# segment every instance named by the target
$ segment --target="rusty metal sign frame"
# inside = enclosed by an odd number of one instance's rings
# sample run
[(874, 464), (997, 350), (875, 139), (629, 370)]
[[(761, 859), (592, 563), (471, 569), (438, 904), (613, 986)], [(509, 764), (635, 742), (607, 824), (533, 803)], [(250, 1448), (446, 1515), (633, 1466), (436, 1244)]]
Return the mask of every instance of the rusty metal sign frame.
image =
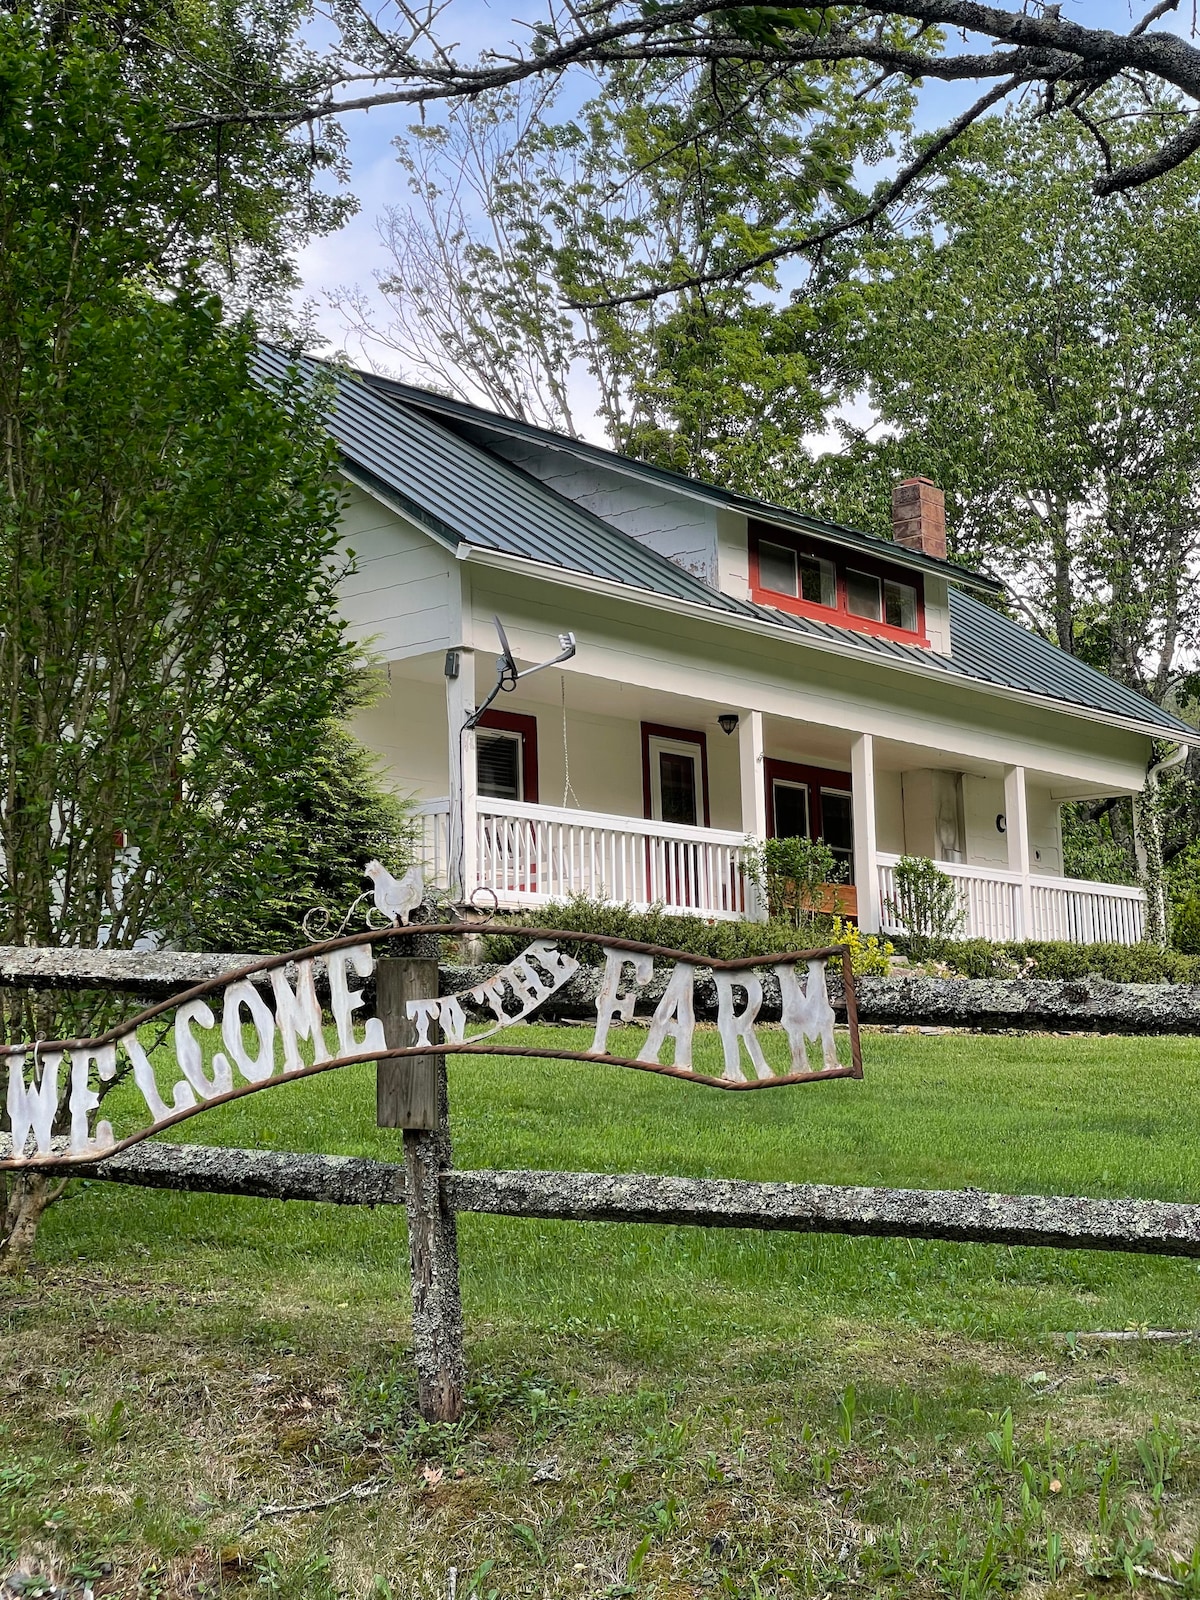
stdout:
[[(276, 1014), (271, 1011), (270, 1065), (263, 1072), (261, 1056), (251, 1065), (226, 1026), (231, 990), (246, 985), (232, 1000), (234, 1023), (241, 1041), (241, 1003), (270, 1009), (249, 980), (294, 965), (298, 969), (296, 991), (284, 982), (292, 1001), (316, 1006), (311, 964), (344, 951), (371, 954), (371, 964), (365, 970), (356, 962), (355, 975), (365, 979), (375, 969), (370, 947), (380, 943), (419, 937), (456, 936), (479, 929), (479, 925), (460, 922), (393, 925), (329, 939), (286, 954), (266, 957), (210, 979), (154, 1005), (97, 1037), (0, 1044), (0, 1061), (9, 1061), (8, 1104), (13, 1125), (21, 1129), (21, 1149), (0, 1160), (0, 1170), (64, 1169), (76, 1165), (89, 1167), (210, 1109), (259, 1091), (340, 1068), (373, 1062), (472, 1054), (572, 1061), (646, 1071), (722, 1090), (753, 1090), (846, 1078), (861, 1079), (863, 1071), (852, 967), (848, 946), (838, 945), (731, 960), (705, 958), (663, 946), (602, 935), (561, 930), (503, 926), (505, 936), (531, 941), (525, 952), (469, 991), (428, 1001), (409, 1002), (409, 1014), (422, 1033), (418, 1043), (398, 1049), (386, 1046), (378, 1017), (348, 1019), (362, 991), (345, 989), (346, 1014), (337, 1022), (340, 1043), (356, 1025), (376, 1030), (374, 1041), (364, 1040), (362, 1049), (288, 1067), (289, 1036), (283, 1034), (284, 1070), (275, 1071)], [(806, 1058), (806, 1045), (819, 1036), (805, 1027), (804, 1002), (828, 1007), (828, 1037), (832, 1037), (832, 1015), (826, 980), (827, 963), (840, 959), (850, 1045), (851, 1063), (799, 1069), (782, 1074), (718, 1076), (695, 1072), (690, 1067), (656, 1060), (667, 1037), (673, 1038), (678, 1053), (682, 1031), (694, 1026), (691, 997), (697, 975), (750, 975), (773, 966), (784, 984), (783, 973), (807, 962), (810, 986), (820, 973), (820, 997), (792, 983), (793, 1011), (790, 1024), (786, 1005), (784, 1018), (793, 1064)], [(173, 1107), (168, 1111), (148, 1066), (153, 1097), (166, 1113), (126, 1137), (116, 1140), (107, 1124), (100, 1124), (102, 1140), (94, 1142), (87, 1117), (101, 1102), (90, 1088), (89, 1072), (94, 1065), (102, 1079), (111, 1080), (116, 1074), (115, 1046), (166, 1013), (198, 1003), (219, 992), (225, 996), (221, 1022), (196, 1018), (206, 1028), (220, 1027), (223, 1039), (244, 1077), (248, 1066), (256, 1075), (233, 1087), (231, 1063), (224, 1061), (231, 1087), (197, 1098), (192, 1077), (174, 1086)], [(493, 1035), (506, 1027), (529, 1020), (549, 996), (571, 980), (580, 964), (556, 949), (561, 944), (597, 946), (607, 952), (605, 976), (616, 981), (597, 998), (597, 1038), (607, 1042), (607, 1025), (631, 1022), (633, 999), (650, 982), (655, 959), (676, 965), (651, 1025), (647, 1049), (661, 1023), (652, 1058), (620, 1056), (603, 1049), (583, 1051), (496, 1043)], [(454, 1022), (453, 1006), (465, 998), (479, 1006), (490, 1000), (488, 989), (523, 967), (527, 988), (512, 984), (514, 998), (525, 992), (530, 1003), (516, 1015), (502, 1011), (502, 1001), (490, 1005), (498, 1024), (487, 1035), (429, 1040), (426, 1032), (434, 1023)], [(58, 1069), (69, 1059), (71, 1079), (72, 1148), (47, 1151), (28, 1112), (26, 1097), (42, 1093), (39, 1064), (55, 1063), (53, 1110), (59, 1109)], [(752, 1010), (749, 989), (744, 985), (748, 997), (745, 1011), (731, 1015), (735, 1034), (733, 1046), (738, 1062), (743, 1042), (758, 1072), (753, 1030), (761, 1003), (761, 989)], [(622, 997), (618, 993), (627, 966), (634, 965), (633, 990)], [(312, 1038), (311, 1033), (294, 1026), (290, 1040), (293, 1055), (299, 1038)], [(25, 1059), (33, 1055), (33, 1087), (25, 1085)], [(134, 1075), (152, 1113), (153, 1107), (135, 1062)], [(317, 1005), (317, 1028), (324, 1049), (321, 1010)], [(605, 1022), (601, 1008), (606, 995), (611, 1008)], [(45, 1133), (48, 1104), (39, 1101)], [(33, 1155), (23, 1154), (31, 1136), (36, 1144)], [(196, 1058), (203, 1081), (207, 1084), (198, 1047)], [(718, 995), (732, 993), (718, 982)], [(214, 1083), (219, 1059), (213, 1056)]]

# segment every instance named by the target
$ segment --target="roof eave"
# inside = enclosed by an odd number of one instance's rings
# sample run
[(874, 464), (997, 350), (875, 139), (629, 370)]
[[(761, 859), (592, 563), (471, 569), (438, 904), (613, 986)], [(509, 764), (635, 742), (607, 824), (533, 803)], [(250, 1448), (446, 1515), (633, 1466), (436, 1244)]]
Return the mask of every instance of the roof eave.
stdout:
[(835, 641), (738, 612), (726, 611), (612, 580), (463, 542), (458, 549), (459, 559), (478, 565), (529, 571), (546, 581), (587, 592), (607, 594), (614, 598), (739, 629), (887, 669), (908, 673), (927, 681), (958, 684), (995, 698), (1036, 707), (1106, 726), (1117, 727), (1150, 738), (1200, 746), (1200, 731), (1182, 727), (1177, 729), (981, 679), (952, 664), (950, 670), (930, 668), (913, 659), (882, 655), (855, 647), (850, 641)]

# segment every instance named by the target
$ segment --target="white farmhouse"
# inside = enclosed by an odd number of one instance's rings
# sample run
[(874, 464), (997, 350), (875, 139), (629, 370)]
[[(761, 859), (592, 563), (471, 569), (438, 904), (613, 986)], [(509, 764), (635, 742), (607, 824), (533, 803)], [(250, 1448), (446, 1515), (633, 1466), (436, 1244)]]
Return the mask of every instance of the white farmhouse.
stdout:
[[(357, 560), (342, 597), (351, 628), (387, 665), (388, 695), (360, 718), (359, 733), (424, 813), (428, 875), (467, 900), (529, 907), (576, 892), (724, 918), (756, 914), (738, 863), (747, 836), (822, 836), (846, 865), (840, 901), (868, 932), (886, 924), (892, 870), (902, 852), (935, 858), (959, 884), (970, 935), (1135, 942), (1144, 924), (1142, 891), (1064, 878), (1059, 804), (1141, 791), (1155, 740), (1200, 742), (1195, 730), (988, 607), (994, 581), (946, 561), (942, 494), (922, 478), (896, 487), (892, 541), (781, 509), (371, 374), (335, 371), (329, 422), (346, 478), (345, 543)], [(497, 614), (522, 670), (559, 654), (563, 632), (577, 637), (575, 656), (501, 694), (475, 730), (465, 725), (496, 684)], [(284, 357), (264, 351), (264, 377), (284, 369)]]

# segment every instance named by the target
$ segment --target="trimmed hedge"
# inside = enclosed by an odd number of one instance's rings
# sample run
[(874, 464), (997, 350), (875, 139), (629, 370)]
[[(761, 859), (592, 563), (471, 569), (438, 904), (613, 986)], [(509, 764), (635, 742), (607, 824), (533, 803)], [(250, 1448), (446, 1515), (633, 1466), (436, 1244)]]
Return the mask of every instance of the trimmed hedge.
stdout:
[[(831, 916), (814, 916), (812, 929), (797, 929), (793, 921), (776, 919), (765, 923), (710, 921), (695, 915), (669, 914), (658, 908), (640, 912), (628, 904), (614, 905), (579, 897), (519, 914), (495, 919), (484, 937), (484, 960), (503, 963), (514, 959), (525, 948), (525, 941), (500, 931), (505, 923), (599, 934), (653, 944), (723, 961), (838, 943), (849, 944), (855, 973), (886, 975), (892, 947), (886, 940), (861, 935), (856, 927)], [(602, 965), (604, 948), (583, 946), (573, 952), (584, 964)]]
[(1146, 944), (1128, 945), (1102, 943), (1081, 945), (1064, 942), (1034, 941), (1000, 944), (981, 939), (948, 941), (939, 948), (937, 959), (949, 969), (965, 977), (982, 978), (1024, 976), (1052, 979), (1077, 979), (1095, 975), (1120, 983), (1200, 983), (1200, 956)]

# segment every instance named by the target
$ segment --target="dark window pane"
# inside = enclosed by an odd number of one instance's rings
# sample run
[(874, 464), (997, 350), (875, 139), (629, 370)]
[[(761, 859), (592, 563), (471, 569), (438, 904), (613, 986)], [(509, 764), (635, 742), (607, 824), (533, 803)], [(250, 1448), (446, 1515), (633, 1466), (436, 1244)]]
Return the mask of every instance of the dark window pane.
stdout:
[(832, 562), (813, 555), (800, 555), (799, 566), (802, 599), (829, 608), (837, 607), (835, 570)]
[(915, 632), (917, 626), (916, 609), (916, 591), (912, 586), (889, 580), (884, 582), (884, 619), (890, 626)]
[(795, 552), (787, 547), (767, 542), (760, 542), (758, 549), (759, 581), (762, 588), (791, 597), (797, 597), (797, 562)]
[(776, 780), (773, 785), (773, 799), (775, 836), (779, 838), (809, 837), (808, 794), (806, 786)]
[(493, 730), (480, 730), (477, 735), (477, 775), (478, 793), (485, 797), (518, 800), (522, 798), (521, 770), (522, 752), (521, 735)]
[(697, 796), (696, 761), (694, 757), (676, 752), (659, 751), (659, 763), (662, 822), (694, 826), (697, 822)]
[(852, 798), (850, 794), (821, 789), (821, 805), (824, 841), (833, 852), (838, 865), (843, 869), (842, 874), (843, 881), (853, 882), (853, 827)]
[(881, 621), (880, 579), (872, 575), (848, 569), (846, 575), (847, 606), (851, 614), (874, 621)]

